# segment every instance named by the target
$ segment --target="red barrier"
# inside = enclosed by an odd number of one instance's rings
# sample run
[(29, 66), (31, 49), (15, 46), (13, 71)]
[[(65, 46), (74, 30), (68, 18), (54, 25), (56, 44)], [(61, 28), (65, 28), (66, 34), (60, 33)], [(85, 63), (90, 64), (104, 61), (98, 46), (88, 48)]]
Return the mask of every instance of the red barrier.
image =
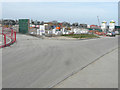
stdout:
[(2, 34), (4, 35), (4, 45), (6, 45), (6, 34)]
[(15, 38), (15, 42), (16, 40), (16, 32), (14, 32)]
[[(8, 46), (9, 46), (15, 42), (16, 42), (16, 31), (12, 30), (14, 29), (9, 29), (12, 31), (10, 33), (5, 31), (5, 30), (2, 29), (2, 33), (0, 33), (4, 38), (3, 45), (0, 46), (0, 48), (2, 48)], [(11, 39), (11, 42), (7, 43), (7, 38)]]

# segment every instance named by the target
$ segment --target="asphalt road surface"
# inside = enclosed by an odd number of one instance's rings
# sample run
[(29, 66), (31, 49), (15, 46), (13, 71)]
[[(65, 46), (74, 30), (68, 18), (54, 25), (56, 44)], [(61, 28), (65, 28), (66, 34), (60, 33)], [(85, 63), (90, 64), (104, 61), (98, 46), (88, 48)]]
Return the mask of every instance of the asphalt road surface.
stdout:
[(17, 43), (12, 45), (11, 47), (7, 47), (2, 50), (2, 87), (5, 88), (46, 88), (51, 87), (55, 85), (59, 82), (70, 76), (84, 67), (96, 60), (96, 59), (118, 47), (118, 38), (116, 37), (105, 37), (97, 39), (85, 40), (70, 40), (45, 40), (30, 36), (29, 36), (18, 34), (17, 37)]

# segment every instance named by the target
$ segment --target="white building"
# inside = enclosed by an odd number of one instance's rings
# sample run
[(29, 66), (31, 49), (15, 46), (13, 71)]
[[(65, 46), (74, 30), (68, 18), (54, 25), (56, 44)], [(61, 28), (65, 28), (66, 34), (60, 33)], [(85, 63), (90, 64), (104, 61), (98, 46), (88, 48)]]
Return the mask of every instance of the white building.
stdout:
[(62, 35), (62, 31), (56, 30), (58, 29), (53, 29), (52, 32), (52, 34), (58, 35)]
[(73, 30), (74, 34), (86, 34), (90, 31), (87, 29), (75, 28)]
[(113, 20), (111, 20), (109, 24), (109, 31), (112, 32), (113, 32), (113, 31), (115, 28), (115, 21)]
[(90, 28), (90, 25), (87, 25), (87, 28)]
[(107, 28), (107, 22), (105, 21), (103, 21), (101, 25), (101, 28), (103, 32), (106, 32)]
[(45, 33), (45, 25), (41, 25), (40, 25), (38, 30), (37, 28), (37, 35), (44, 35)]

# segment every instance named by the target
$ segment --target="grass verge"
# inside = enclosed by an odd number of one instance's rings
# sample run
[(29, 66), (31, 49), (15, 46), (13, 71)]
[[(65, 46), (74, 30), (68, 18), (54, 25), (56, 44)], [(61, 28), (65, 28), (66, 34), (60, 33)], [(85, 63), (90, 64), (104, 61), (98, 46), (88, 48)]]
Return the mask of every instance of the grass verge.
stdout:
[(99, 37), (93, 34), (73, 34), (69, 35), (61, 35), (64, 36), (74, 38), (87, 38), (85, 39), (92, 38), (99, 38)]

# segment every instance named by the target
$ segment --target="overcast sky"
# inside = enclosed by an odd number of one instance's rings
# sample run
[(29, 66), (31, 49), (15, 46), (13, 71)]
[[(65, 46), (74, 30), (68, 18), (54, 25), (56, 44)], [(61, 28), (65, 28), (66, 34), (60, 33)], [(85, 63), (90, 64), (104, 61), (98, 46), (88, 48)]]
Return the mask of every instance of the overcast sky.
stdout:
[(90, 24), (98, 24), (97, 17), (98, 15), (99, 17), (101, 22), (102, 21), (104, 20), (108, 22), (111, 20), (116, 20), (114, 21), (118, 22), (118, 3), (116, 2), (73, 2), (75, 3), (71, 2), (14, 2), (8, 3), (8, 2), (6, 3), (2, 3), (2, 16), (3, 18), (12, 19), (27, 18), (35, 20), (46, 21), (51, 21), (55, 20), (60, 21), (67, 21), (72, 23), (74, 22)]

